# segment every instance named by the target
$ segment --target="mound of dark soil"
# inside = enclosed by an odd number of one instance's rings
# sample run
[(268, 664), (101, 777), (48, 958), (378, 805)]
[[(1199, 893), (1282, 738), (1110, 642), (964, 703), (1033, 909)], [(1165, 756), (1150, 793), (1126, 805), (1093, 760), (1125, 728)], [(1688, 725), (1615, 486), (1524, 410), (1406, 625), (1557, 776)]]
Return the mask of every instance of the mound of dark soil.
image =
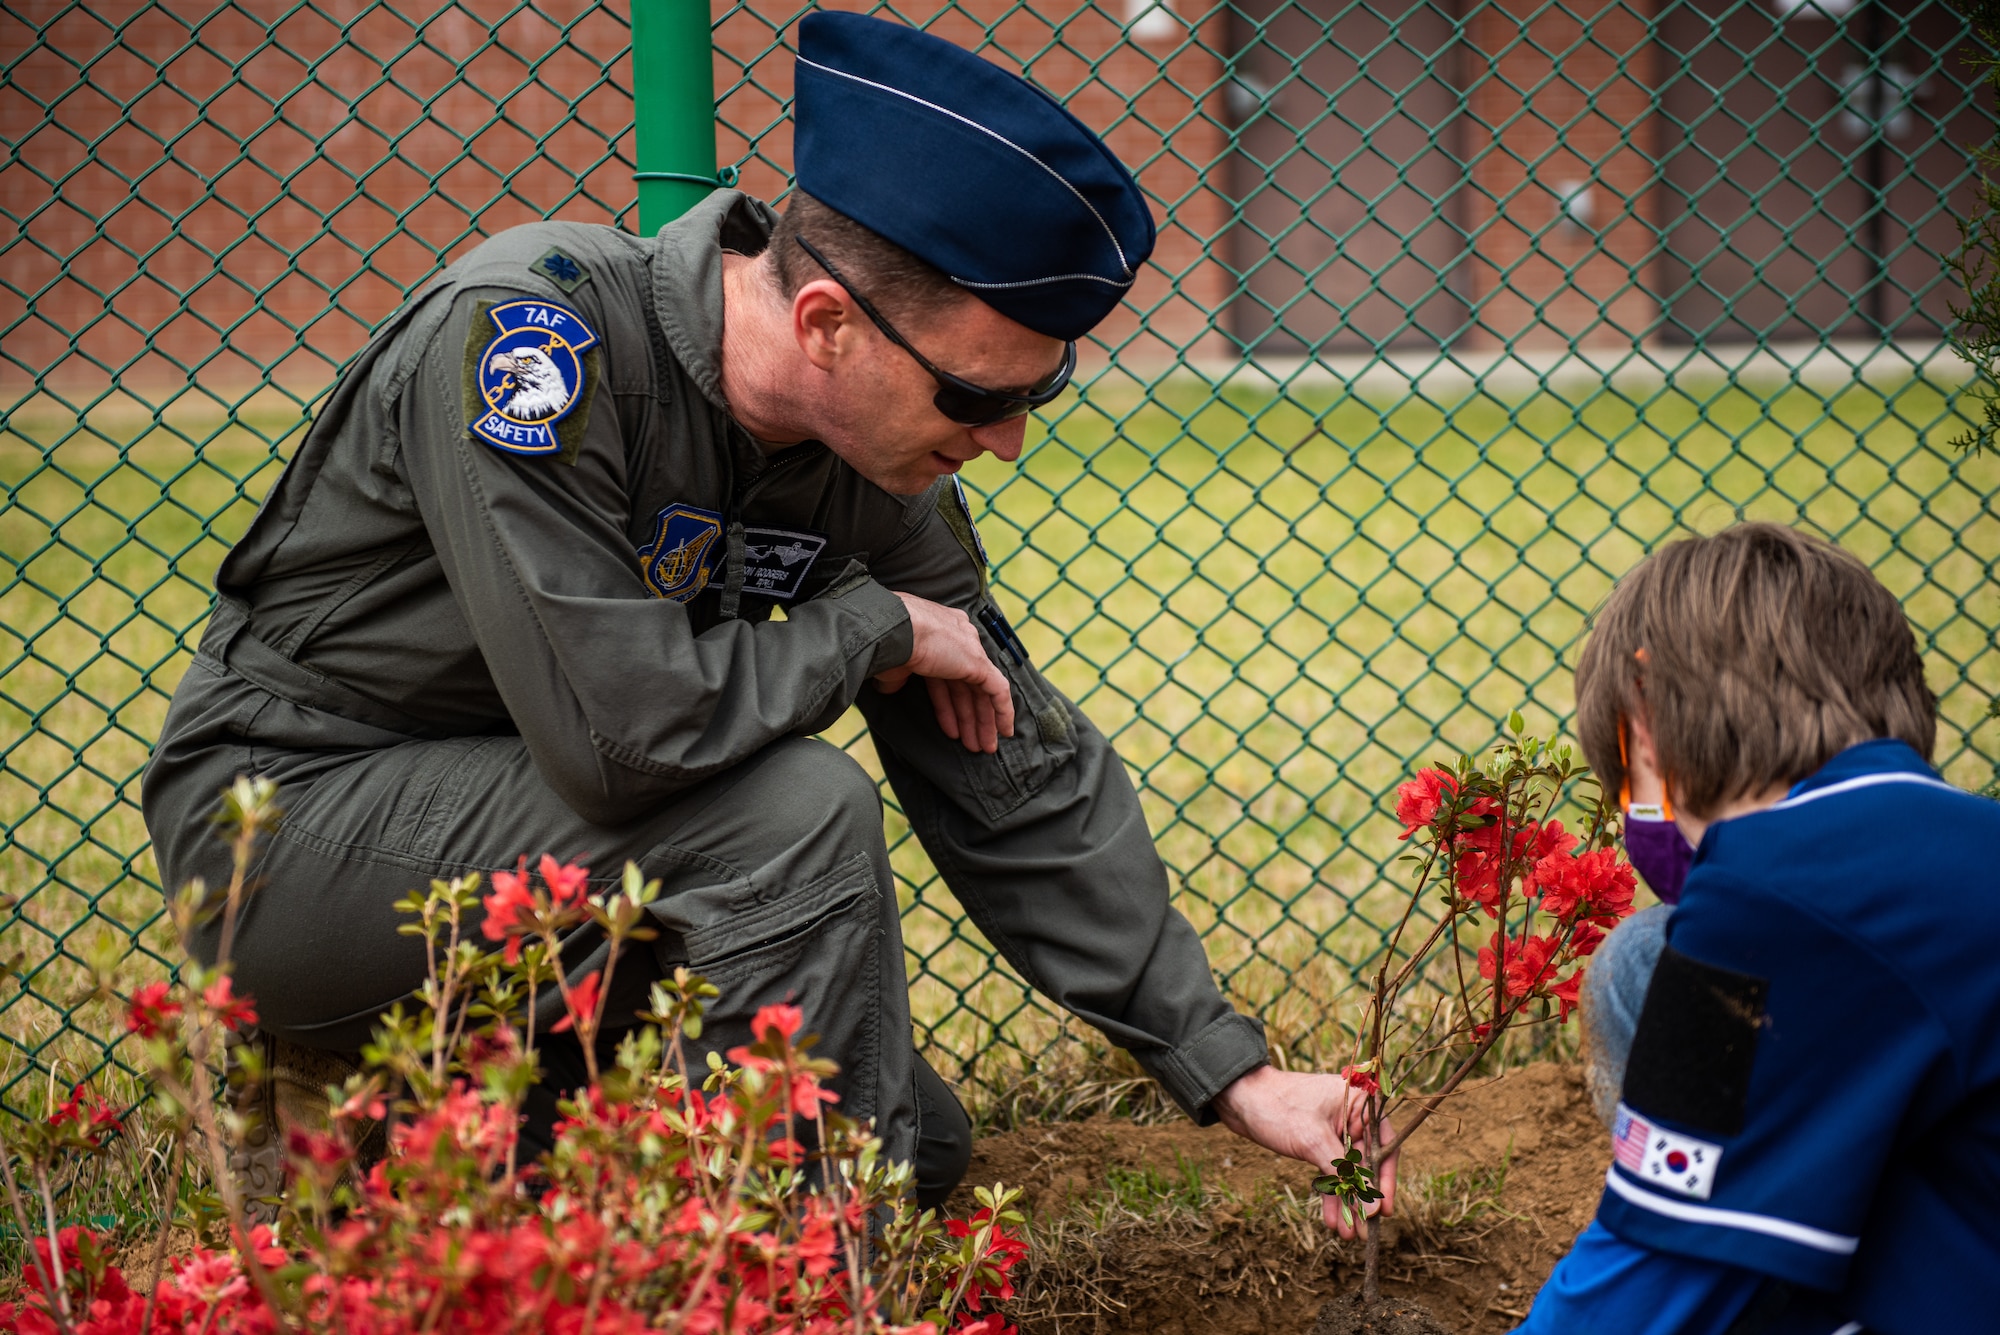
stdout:
[[(1359, 1290), (1361, 1246), (1341, 1243), (1319, 1221), (1309, 1166), (1275, 1158), (1218, 1127), (1144, 1126), (1099, 1117), (1088, 1122), (1039, 1125), (979, 1141), (966, 1183), (1023, 1186), (1033, 1220), (1031, 1256), (1018, 1274), (1020, 1295), (1007, 1309), (1025, 1335), (1308, 1335), (1327, 1300)], [(1466, 1091), (1418, 1132), (1403, 1160), (1401, 1198), (1383, 1265), (1385, 1305), (1365, 1324), (1323, 1329), (1497, 1335), (1518, 1324), (1550, 1269), (1594, 1212), (1609, 1157), (1609, 1137), (1591, 1115), (1578, 1068), (1541, 1062)], [(1422, 1306), (1436, 1324), (1397, 1327), (1380, 1323)], [(968, 1184), (949, 1205), (954, 1211), (974, 1209)]]
[(1335, 1298), (1324, 1304), (1309, 1335), (1454, 1335), (1421, 1305), (1406, 1299), (1383, 1298), (1370, 1311), (1358, 1293), (1350, 1293)]

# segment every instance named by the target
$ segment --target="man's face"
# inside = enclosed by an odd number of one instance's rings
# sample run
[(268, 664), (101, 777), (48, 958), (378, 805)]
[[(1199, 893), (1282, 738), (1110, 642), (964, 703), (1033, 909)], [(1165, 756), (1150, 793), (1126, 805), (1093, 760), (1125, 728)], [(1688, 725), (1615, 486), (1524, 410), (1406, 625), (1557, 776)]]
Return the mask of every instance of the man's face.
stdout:
[[(808, 309), (794, 322), (838, 351), (829, 359), (813, 358), (829, 375), (829, 392), (823, 399), (824, 420), (817, 424), (819, 438), (871, 482), (894, 494), (915, 494), (987, 451), (1010, 463), (1020, 456), (1027, 424), (1026, 416), (984, 427), (965, 427), (942, 416), (932, 401), (939, 385), (908, 352), (886, 338), (834, 283), (808, 283), (795, 298), (795, 314), (817, 288), (840, 309)], [(1064, 357), (1064, 343), (1026, 328), (970, 295), (929, 318), (895, 319), (897, 330), (939, 368), (978, 386), (1021, 393), (1049, 378)]]

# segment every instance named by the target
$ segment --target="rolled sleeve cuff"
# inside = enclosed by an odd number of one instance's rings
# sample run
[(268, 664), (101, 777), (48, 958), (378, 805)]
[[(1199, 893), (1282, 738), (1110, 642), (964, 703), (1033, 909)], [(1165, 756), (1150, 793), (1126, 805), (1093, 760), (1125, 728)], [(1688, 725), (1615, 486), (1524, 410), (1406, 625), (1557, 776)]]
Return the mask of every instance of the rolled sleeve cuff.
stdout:
[(875, 580), (863, 578), (834, 593), (842, 604), (860, 612), (873, 634), (872, 639), (864, 641), (857, 651), (867, 655), (865, 676), (871, 677), (905, 664), (910, 660), (914, 645), (913, 629), (907, 608), (896, 594)]
[(1207, 1126), (1219, 1119), (1211, 1104), (1221, 1091), (1243, 1075), (1269, 1061), (1263, 1025), (1259, 1021), (1232, 1011), (1217, 1018), (1179, 1048), (1141, 1058), (1142, 1063), (1178, 1106), (1200, 1125)]

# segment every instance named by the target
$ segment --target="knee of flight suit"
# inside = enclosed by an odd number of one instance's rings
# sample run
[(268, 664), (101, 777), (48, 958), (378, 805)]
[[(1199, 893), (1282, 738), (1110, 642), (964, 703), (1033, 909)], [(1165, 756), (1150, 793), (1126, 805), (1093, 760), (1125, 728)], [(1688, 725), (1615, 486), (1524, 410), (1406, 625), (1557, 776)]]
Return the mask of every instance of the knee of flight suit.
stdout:
[(779, 829), (798, 835), (797, 842), (830, 840), (841, 849), (872, 848), (883, 841), (881, 797), (875, 780), (845, 751), (817, 738), (791, 738), (774, 744), (768, 749), (756, 779), (772, 797), (764, 817)]

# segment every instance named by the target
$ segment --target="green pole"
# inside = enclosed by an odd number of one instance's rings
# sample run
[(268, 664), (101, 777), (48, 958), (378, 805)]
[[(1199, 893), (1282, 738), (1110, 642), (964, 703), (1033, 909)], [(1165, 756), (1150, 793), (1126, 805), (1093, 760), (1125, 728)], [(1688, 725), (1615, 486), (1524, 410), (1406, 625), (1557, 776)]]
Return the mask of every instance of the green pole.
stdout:
[(638, 196), (641, 235), (651, 236), (706, 197), (717, 184), (733, 184), (737, 175), (732, 167), (718, 179), (714, 127), (715, 120), (711, 23), (707, 0), (632, 0), (632, 38)]

